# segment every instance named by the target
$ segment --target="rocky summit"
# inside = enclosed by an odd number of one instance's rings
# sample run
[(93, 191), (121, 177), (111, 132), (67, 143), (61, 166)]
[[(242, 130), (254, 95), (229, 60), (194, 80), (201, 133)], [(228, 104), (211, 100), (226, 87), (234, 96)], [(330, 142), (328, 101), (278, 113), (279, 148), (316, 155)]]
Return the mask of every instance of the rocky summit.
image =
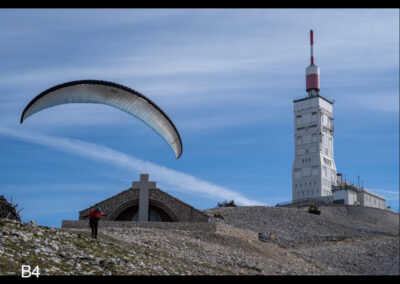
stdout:
[(40, 276), (49, 275), (399, 275), (399, 214), (378, 209), (360, 208), (345, 206), (322, 206), (320, 215), (310, 214), (304, 209), (259, 206), (253, 207), (232, 207), (218, 208), (202, 211), (209, 216), (210, 223), (222, 223), (258, 233), (258, 240), (250, 239), (241, 236), (194, 230), (183, 230), (139, 227), (119, 228), (99, 228), (99, 239), (90, 238), (90, 228), (74, 229), (65, 229), (39, 226), (34, 222), (25, 223), (5, 218), (0, 219), (0, 275), (12, 275), (21, 276), (21, 266), (39, 267)]

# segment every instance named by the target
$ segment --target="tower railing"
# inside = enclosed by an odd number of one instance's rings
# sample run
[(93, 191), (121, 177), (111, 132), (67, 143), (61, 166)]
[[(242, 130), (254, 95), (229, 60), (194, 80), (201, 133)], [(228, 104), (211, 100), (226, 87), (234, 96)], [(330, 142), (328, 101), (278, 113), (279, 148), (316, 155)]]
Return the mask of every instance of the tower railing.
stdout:
[[(300, 96), (293, 98), (293, 101), (301, 100), (302, 99), (309, 98), (309, 96), (307, 95), (302, 95), (304, 96)], [(335, 99), (332, 99), (328, 97), (320, 95), (319, 93), (316, 97), (322, 97), (329, 101), (333, 103), (335, 103)]]

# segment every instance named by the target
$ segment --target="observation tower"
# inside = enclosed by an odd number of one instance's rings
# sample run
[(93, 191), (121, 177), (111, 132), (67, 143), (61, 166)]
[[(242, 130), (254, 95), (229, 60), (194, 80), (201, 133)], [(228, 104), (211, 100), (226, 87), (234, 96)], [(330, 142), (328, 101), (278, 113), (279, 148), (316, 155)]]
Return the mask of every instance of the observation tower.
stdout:
[(330, 200), (332, 197), (332, 186), (336, 185), (336, 166), (334, 161), (333, 140), (334, 133), (333, 114), (333, 102), (320, 95), (320, 71), (318, 66), (314, 64), (314, 46), (313, 29), (310, 32), (310, 49), (311, 57), (310, 64), (306, 69), (306, 90), (308, 95), (302, 98), (294, 100), (294, 130), (295, 156), (292, 168), (292, 201), (298, 201), (304, 199), (321, 199)]

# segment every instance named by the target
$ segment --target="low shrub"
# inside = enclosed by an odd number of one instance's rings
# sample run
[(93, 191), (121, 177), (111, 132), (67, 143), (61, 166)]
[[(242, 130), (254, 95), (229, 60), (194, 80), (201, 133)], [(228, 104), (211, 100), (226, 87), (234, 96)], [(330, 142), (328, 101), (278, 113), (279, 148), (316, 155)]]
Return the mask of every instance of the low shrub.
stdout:
[(321, 213), (321, 212), (318, 207), (318, 206), (314, 204), (312, 205), (308, 208), (308, 212), (312, 214), (320, 215)]
[(225, 218), (219, 213), (217, 213), (213, 215), (214, 218), (218, 218), (223, 219)]
[(218, 208), (225, 207), (237, 207), (237, 206), (234, 201), (234, 200), (229, 201), (229, 202), (225, 200), (225, 201), (221, 203), (219, 201), (218, 204)]

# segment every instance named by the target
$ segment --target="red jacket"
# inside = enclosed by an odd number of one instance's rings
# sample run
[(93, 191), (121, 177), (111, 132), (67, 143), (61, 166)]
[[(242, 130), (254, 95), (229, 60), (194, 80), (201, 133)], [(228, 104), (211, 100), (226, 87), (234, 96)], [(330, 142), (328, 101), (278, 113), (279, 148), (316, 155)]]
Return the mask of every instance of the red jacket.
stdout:
[(88, 215), (90, 217), (94, 219), (97, 219), (104, 215), (104, 213), (97, 210), (97, 209), (93, 209), (95, 210), (90, 211)]

